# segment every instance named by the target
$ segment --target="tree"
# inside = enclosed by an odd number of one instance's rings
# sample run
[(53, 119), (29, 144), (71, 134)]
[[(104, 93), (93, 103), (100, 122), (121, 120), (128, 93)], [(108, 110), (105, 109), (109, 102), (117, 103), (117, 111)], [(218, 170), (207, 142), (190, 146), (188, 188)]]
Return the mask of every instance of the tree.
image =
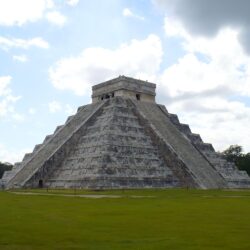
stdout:
[(242, 150), (243, 152), (242, 146), (236, 145), (232, 145), (230, 146), (229, 147), (229, 148), (223, 151), (222, 154), (228, 161), (233, 162), (234, 162), (236, 165), (238, 160), (242, 155)]
[(225, 159), (231, 162), (234, 162), (236, 166), (237, 166), (239, 170), (245, 170), (250, 176), (250, 153), (245, 154), (244, 155), (242, 146), (236, 145), (231, 145), (228, 149), (224, 150), (221, 154), (223, 155)]
[(249, 176), (250, 174), (250, 153), (248, 153), (239, 158), (237, 164), (239, 165), (237, 165), (240, 170), (245, 170), (248, 174)]
[(0, 162), (0, 179), (1, 179), (5, 171), (11, 170), (13, 166), (12, 164), (8, 163), (4, 163)]

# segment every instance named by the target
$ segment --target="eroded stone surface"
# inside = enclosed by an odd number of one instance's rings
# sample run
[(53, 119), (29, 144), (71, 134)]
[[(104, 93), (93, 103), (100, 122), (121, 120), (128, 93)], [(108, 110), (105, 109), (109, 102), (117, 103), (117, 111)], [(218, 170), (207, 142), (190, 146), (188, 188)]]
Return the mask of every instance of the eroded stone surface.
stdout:
[(200, 135), (193, 133), (187, 124), (181, 124), (177, 115), (169, 114), (164, 105), (157, 105), (154, 101), (156, 85), (123, 76), (93, 87), (93, 104), (80, 107), (75, 115), (68, 118), (64, 125), (58, 126), (53, 134), (46, 137), (42, 144), (36, 145), (33, 152), (25, 155), (22, 162), (15, 164), (13, 170), (5, 172), (1, 182), (6, 188), (21, 187), (47, 187), (74, 188), (129, 188), (168, 187), (217, 188), (243, 188), (250, 187), (250, 179), (246, 172), (238, 170), (234, 164), (228, 162), (215, 152), (211, 144), (203, 142)]

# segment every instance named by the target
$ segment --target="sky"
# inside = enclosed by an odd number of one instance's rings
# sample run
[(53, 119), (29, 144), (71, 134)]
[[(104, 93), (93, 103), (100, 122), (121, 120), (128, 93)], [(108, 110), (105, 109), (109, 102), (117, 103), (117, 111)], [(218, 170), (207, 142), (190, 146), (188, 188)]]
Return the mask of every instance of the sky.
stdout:
[(98, 83), (123, 75), (157, 83), (157, 102), (165, 105), (168, 111), (178, 115), (180, 122), (189, 124), (193, 133), (199, 133), (205, 142), (212, 143), (216, 151), (223, 150), (234, 144), (242, 145), (246, 153), (250, 151), (250, 18), (249, 12), (250, 0), (90, 0), (0, 0), (0, 161), (13, 163), (22, 160), (25, 153), (32, 152), (35, 145), (42, 142), (47, 134), (52, 134), (57, 126), (63, 124), (69, 115), (74, 114), (78, 106), (85, 105), (91, 102), (91, 86)]

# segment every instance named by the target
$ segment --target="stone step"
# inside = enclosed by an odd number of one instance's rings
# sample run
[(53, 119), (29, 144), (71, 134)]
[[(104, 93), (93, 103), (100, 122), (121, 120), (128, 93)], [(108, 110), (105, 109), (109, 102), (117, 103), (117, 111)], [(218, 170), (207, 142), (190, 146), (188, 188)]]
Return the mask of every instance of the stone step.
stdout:
[(23, 158), (22, 162), (24, 163), (28, 161), (32, 158), (33, 154), (34, 153), (26, 153)]
[(123, 157), (123, 155), (128, 154), (131, 156), (129, 157), (140, 158), (138, 157), (148, 159), (148, 155), (150, 155), (151, 158), (156, 157), (158, 160), (159, 155), (157, 151), (155, 149), (154, 151), (150, 150), (133, 150), (135, 151), (129, 150), (107, 150), (108, 149), (104, 150), (97, 149), (95, 150), (88, 150), (86, 151), (78, 150), (74, 152), (76, 158), (90, 158), (100, 156), (107, 154), (112, 155), (112, 157)]
[(128, 114), (131, 113), (131, 108), (127, 106), (108, 106), (104, 107), (104, 112), (112, 113), (115, 112), (124, 114)]
[(180, 123), (177, 115), (175, 114), (173, 114), (169, 113), (169, 117), (171, 122), (176, 125), (179, 125)]
[(200, 135), (198, 134), (192, 133), (187, 137), (193, 142), (191, 143), (198, 144), (203, 144), (204, 143)]
[(7, 186), (10, 187), (15, 186), (16, 183), (23, 185), (33, 176), (35, 172), (41, 169), (42, 165), (48, 161), (57, 151), (60, 147), (61, 151), (62, 145), (64, 145), (73, 135), (83, 124), (105, 104), (105, 102), (96, 104), (85, 106), (85, 108), (78, 112), (71, 121), (64, 125), (64, 127), (57, 132), (54, 136), (46, 136), (44, 143), (46, 143), (46, 147), (42, 147), (34, 156), (31, 160), (26, 163), (23, 167), (9, 182)]
[(91, 176), (87, 176), (87, 177), (80, 179), (77, 182), (74, 178), (73, 180), (57, 179), (48, 181), (48, 185), (52, 187), (65, 188), (85, 188), (96, 189), (113, 188), (117, 189), (126, 188), (132, 188), (130, 187), (136, 188), (165, 187), (177, 187), (179, 184), (177, 180), (171, 177), (167, 177), (153, 178), (152, 176), (140, 178), (138, 176), (132, 177), (109, 177)]
[(68, 117), (65, 123), (66, 124), (72, 120), (74, 116), (75, 115), (72, 115)]
[[(182, 160), (188, 168), (191, 173), (196, 177), (196, 182), (203, 188), (213, 188), (224, 187), (227, 185), (223, 179), (213, 168), (194, 146), (183, 136), (173, 123), (174, 120), (176, 124), (179, 121), (177, 116), (169, 115), (172, 117), (171, 121), (161, 109), (155, 104), (139, 102), (133, 102), (142, 114), (143, 117), (149, 121), (153, 130), (157, 131), (158, 135), (169, 145), (170, 145), (176, 153)], [(210, 145), (206, 145), (206, 147), (212, 147), (210, 143)]]
[(96, 126), (96, 125), (88, 127), (87, 132), (88, 133), (96, 133), (107, 130), (111, 130), (125, 132), (143, 133), (143, 128), (139, 126), (130, 126), (114, 124), (108, 124), (105, 126), (104, 124), (101, 128), (101, 126)]
[(86, 149), (86, 150), (90, 149), (90, 150), (98, 148), (107, 149), (107, 148), (111, 150), (129, 149), (134, 150), (138, 150), (142, 149), (143, 150), (147, 150), (158, 151), (157, 149), (150, 144), (151, 145), (137, 144), (127, 145), (114, 143), (110, 142), (103, 144), (103, 142), (99, 140), (95, 145), (90, 145), (86, 144), (82, 145), (77, 145), (75, 149), (76, 150)]
[(44, 145), (42, 144), (37, 144), (34, 148), (33, 153), (35, 153)]
[(88, 105), (82, 105), (84, 106), (79, 106), (77, 110), (77, 112), (82, 112), (84, 108), (85, 109)]
[(205, 153), (206, 152), (215, 152), (215, 151), (211, 143), (195, 143), (196, 148), (197, 148), (201, 151)]
[(157, 104), (157, 105), (168, 117), (170, 115), (168, 111), (165, 106), (166, 105)]
[(149, 136), (146, 135), (142, 133), (141, 134), (135, 133), (131, 131), (130, 131), (126, 133), (122, 131), (105, 130), (95, 134), (87, 134), (81, 137), (84, 139), (89, 139), (97, 137), (95, 136), (106, 138), (112, 138), (114, 137), (119, 138), (118, 141), (120, 138), (124, 138), (136, 140), (145, 139), (149, 139)]
[(132, 117), (117, 115), (113, 115), (111, 116), (104, 116), (98, 117), (97, 122), (98, 125), (101, 125), (105, 123), (105, 122), (109, 122), (117, 124), (138, 124), (138, 121), (136, 117)]
[(146, 175), (156, 176), (161, 177), (172, 176), (172, 172), (165, 168), (160, 168), (157, 166), (152, 167), (138, 166), (129, 167), (120, 165), (111, 164), (106, 167), (102, 167), (94, 165), (91, 165), (91, 169), (90, 167), (86, 168), (75, 168), (73, 170), (70, 166), (67, 168), (65, 167), (59, 171), (59, 170), (55, 172), (53, 176), (49, 177), (53, 179), (59, 178), (57, 179), (59, 179), (63, 177), (68, 177), (77, 179), (79, 178), (83, 178), (86, 176), (95, 175), (93, 174), (103, 175), (108, 174), (108, 176), (112, 176), (116, 175), (121, 176), (137, 176), (135, 175), (142, 177)]
[(54, 132), (54, 134), (58, 132), (64, 125), (59, 125), (61, 126), (57, 126)]
[(21, 168), (22, 164), (22, 162), (16, 162), (13, 167), (12, 169), (17, 169)]
[(2, 177), (3, 182), (4, 186), (12, 177), (13, 179), (13, 177), (21, 168), (23, 163), (21, 162), (16, 162), (13, 166), (12, 170), (6, 171), (4, 173)]
[(179, 130), (186, 135), (191, 135), (192, 133), (190, 128), (188, 124), (186, 124), (180, 123), (179, 126)]
[(126, 128), (126, 131), (130, 129), (131, 129), (132, 132), (135, 129), (142, 129), (144, 128), (137, 123), (135, 124), (129, 124), (123, 123), (116, 121), (108, 121), (108, 123), (99, 123), (101, 124), (96, 123), (93, 125), (88, 127), (89, 130), (94, 129), (104, 129), (106, 128), (110, 130), (111, 128), (113, 131), (117, 131), (117, 129)]
[(45, 144), (54, 136), (52, 135), (47, 135), (44, 140), (43, 143), (44, 144)]
[(145, 157), (141, 155), (139, 157), (138, 155), (134, 156), (127, 156), (120, 154), (116, 154), (118, 155), (113, 154), (111, 157), (109, 154), (109, 152), (103, 152), (102, 154), (98, 153), (90, 153), (83, 158), (84, 157), (73, 156), (67, 157), (67, 161), (75, 160), (79, 160), (82, 161), (90, 158), (91, 159), (100, 159), (105, 162), (106, 160), (107, 162), (115, 159), (123, 161), (132, 160), (143, 160), (145, 161), (150, 160), (159, 161), (159, 158), (152, 155), (153, 156), (149, 156)]
[(110, 113), (104, 113), (97, 118), (97, 121), (102, 120), (100, 119), (111, 118), (116, 117), (121, 118), (134, 119), (138, 120), (138, 119), (135, 115), (131, 114), (127, 114), (119, 113), (112, 112)]
[[(165, 114), (169, 117), (171, 121), (180, 131), (184, 133), (195, 146), (207, 159), (218, 171), (227, 181), (228, 183), (228, 179), (233, 180), (234, 180), (235, 183), (239, 181), (242, 177), (238, 170), (234, 164), (228, 162), (224, 159), (217, 153), (215, 151), (211, 144), (207, 143), (204, 143), (201, 138), (200, 135), (192, 133), (190, 129), (187, 126), (180, 123), (177, 115), (169, 114), (165, 111), (163, 110)], [(244, 177), (242, 178), (247, 178), (247, 172), (245, 176), (243, 173)], [(162, 107), (159, 108), (163, 109)]]

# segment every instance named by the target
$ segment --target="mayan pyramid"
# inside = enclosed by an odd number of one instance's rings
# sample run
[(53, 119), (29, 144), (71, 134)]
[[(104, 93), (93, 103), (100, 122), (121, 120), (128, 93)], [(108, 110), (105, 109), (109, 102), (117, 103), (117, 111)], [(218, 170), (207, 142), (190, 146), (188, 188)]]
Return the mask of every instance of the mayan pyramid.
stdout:
[(121, 76), (112, 80), (101, 83), (92, 87), (92, 104), (80, 107), (75, 115), (69, 117), (64, 125), (58, 126), (53, 134), (46, 137), (43, 143), (35, 146), (33, 152), (25, 155), (22, 162), (15, 164), (12, 171), (4, 172), (3, 183), (6, 188), (40, 187), (59, 188), (89, 188), (93, 189), (114, 188), (186, 187), (207, 189), (214, 188), (245, 188), (250, 187), (250, 179), (246, 172), (238, 170), (234, 164), (228, 162), (219, 155), (210, 144), (203, 142), (200, 135), (192, 133), (188, 125), (180, 123), (177, 116), (168, 112), (164, 105), (155, 104), (155, 84), (131, 78)]

